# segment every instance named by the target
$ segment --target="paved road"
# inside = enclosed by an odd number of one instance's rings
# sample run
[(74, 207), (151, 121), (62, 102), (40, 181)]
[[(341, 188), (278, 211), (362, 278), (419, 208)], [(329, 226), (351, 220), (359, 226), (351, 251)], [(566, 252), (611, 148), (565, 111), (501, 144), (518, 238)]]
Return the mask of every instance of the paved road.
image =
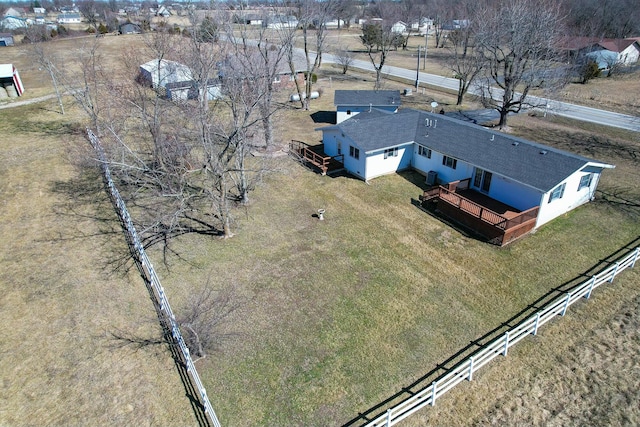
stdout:
[[(640, 132), (640, 117), (632, 116), (553, 100), (531, 96), (527, 97), (531, 103), (540, 106), (538, 109), (547, 113), (565, 117), (581, 121), (591, 122), (638, 132)], [(457, 91), (458, 87), (458, 79), (451, 78), (420, 72), (419, 75), (419, 80), (421, 84), (431, 85)], [(416, 70), (412, 70), (389, 66), (385, 66), (382, 71), (384, 75), (389, 75), (406, 79), (415, 83), (417, 74)], [(361, 60), (354, 60), (352, 67), (374, 72), (374, 68), (370, 62)], [(336, 62), (334, 57), (328, 54), (323, 56), (323, 61), (330, 62)]]

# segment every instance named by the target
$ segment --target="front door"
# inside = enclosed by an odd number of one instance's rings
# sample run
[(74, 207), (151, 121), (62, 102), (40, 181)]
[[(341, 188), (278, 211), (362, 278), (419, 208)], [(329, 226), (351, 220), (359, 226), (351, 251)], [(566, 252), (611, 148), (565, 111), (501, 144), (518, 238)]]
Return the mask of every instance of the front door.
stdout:
[(476, 188), (485, 193), (489, 192), (492, 177), (492, 173), (481, 169), (476, 167), (474, 176), (473, 185)]

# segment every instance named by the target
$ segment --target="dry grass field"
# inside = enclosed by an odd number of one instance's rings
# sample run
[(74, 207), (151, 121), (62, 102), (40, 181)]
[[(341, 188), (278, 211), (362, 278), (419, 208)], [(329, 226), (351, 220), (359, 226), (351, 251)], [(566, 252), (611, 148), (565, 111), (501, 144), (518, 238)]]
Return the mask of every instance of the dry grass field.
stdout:
[[(410, 173), (381, 177), (367, 184), (347, 176), (321, 177), (287, 157), (276, 157), (277, 167), (253, 193), (250, 208), (235, 213), (234, 238), (223, 241), (200, 235), (185, 235), (172, 242), (177, 255), (162, 263), (162, 247), (149, 250), (175, 312), (201, 287), (234, 288), (242, 305), (225, 328), (235, 335), (216, 352), (196, 364), (223, 426), (339, 426), (422, 376), (468, 343), (496, 327), (546, 293), (603, 264), (603, 260), (640, 237), (639, 138), (636, 134), (546, 117), (516, 116), (510, 121), (512, 133), (615, 164), (617, 168), (604, 173), (596, 201), (575, 210), (505, 249), (489, 246), (419, 210), (410, 202), (421, 193), (423, 177)], [(69, 115), (58, 115), (54, 100), (0, 111), (0, 170), (1, 290), (0, 308), (9, 321), (0, 334), (0, 425), (194, 425), (196, 420), (165, 345), (130, 346), (114, 335), (154, 341), (160, 338), (151, 303), (140, 277), (120, 265), (125, 243), (96, 171), (77, 161), (87, 147), (79, 129), (80, 118), (68, 99)], [(572, 308), (564, 318), (551, 323), (475, 376), (405, 423), (410, 426), (639, 424), (638, 381), (640, 269), (622, 273), (612, 285), (598, 289), (589, 301)], [(278, 114), (278, 138), (284, 147), (290, 139), (318, 143), (333, 111), (332, 90), (373, 87), (371, 77), (351, 73), (343, 78), (331, 69), (320, 73), (318, 85), (324, 92), (307, 113), (290, 104)], [(22, 46), (2, 51), (19, 67), (29, 98), (53, 92)], [(425, 108), (433, 98), (443, 105), (453, 102), (450, 94), (429, 92), (402, 99), (406, 107)], [(123, 43), (137, 38), (107, 37), (101, 39), (106, 59), (115, 61)], [(73, 55), (74, 41), (55, 44), (62, 54)], [(325, 222), (313, 217), (318, 208), (326, 209)], [(399, 83), (389, 82), (388, 89), (404, 87)]]

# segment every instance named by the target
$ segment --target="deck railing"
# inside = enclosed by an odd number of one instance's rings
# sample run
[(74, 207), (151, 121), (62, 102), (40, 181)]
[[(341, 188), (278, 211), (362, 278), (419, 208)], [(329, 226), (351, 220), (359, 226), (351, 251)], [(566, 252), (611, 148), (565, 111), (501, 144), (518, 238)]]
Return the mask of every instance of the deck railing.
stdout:
[(465, 179), (458, 181), (454, 181), (441, 186), (432, 188), (423, 192), (423, 201), (438, 199), (451, 205), (463, 212), (492, 226), (504, 233), (517, 228), (522, 232), (514, 231), (507, 241), (501, 241), (502, 245), (520, 236), (529, 232), (535, 225), (535, 221), (540, 207), (536, 206), (509, 218), (494, 211), (457, 193), (457, 191), (469, 189), (470, 179)]
[(343, 162), (344, 156), (340, 155), (334, 157), (321, 154), (317, 151), (322, 151), (316, 146), (312, 146), (304, 142), (296, 140), (292, 140), (290, 143), (290, 151), (295, 153), (300, 156), (302, 160), (310, 162), (321, 170), (323, 174), (326, 174), (331, 164), (332, 159), (338, 162)]

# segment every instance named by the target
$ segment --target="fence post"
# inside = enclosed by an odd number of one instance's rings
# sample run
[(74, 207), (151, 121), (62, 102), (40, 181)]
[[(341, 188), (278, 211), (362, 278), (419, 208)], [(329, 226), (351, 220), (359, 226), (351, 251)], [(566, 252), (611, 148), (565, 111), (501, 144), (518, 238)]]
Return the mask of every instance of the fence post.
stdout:
[(390, 427), (391, 425), (391, 409), (390, 407), (387, 411), (386, 427)]
[(474, 359), (472, 355), (469, 359), (469, 368), (468, 377), (468, 381), (472, 381), (473, 371), (473, 365)]
[(619, 264), (619, 262), (616, 262), (614, 269), (611, 274), (611, 276), (609, 280), (607, 281), (610, 283), (612, 283), (618, 270)]
[(637, 260), (639, 256), (640, 252), (640, 246), (638, 247), (637, 247), (634, 254), (632, 264), (631, 262), (630, 268), (634, 268), (635, 263)]
[(565, 303), (563, 309), (561, 313), (561, 316), (565, 316), (566, 311), (568, 307), (570, 298), (571, 298), (571, 293), (567, 293), (567, 295)]
[(538, 328), (539, 326), (540, 316), (540, 312), (537, 312), (536, 315), (535, 323), (534, 324), (534, 328), (532, 333), (534, 336), (537, 335)]
[(509, 331), (505, 332), (504, 345), (503, 356), (507, 356), (509, 340)]
[(585, 296), (586, 299), (589, 299), (595, 284), (596, 278), (597, 277), (593, 276), (592, 277), (589, 289), (586, 295)]
[(432, 395), (431, 406), (434, 406), (435, 404), (437, 387), (437, 383), (435, 380), (432, 384)]

